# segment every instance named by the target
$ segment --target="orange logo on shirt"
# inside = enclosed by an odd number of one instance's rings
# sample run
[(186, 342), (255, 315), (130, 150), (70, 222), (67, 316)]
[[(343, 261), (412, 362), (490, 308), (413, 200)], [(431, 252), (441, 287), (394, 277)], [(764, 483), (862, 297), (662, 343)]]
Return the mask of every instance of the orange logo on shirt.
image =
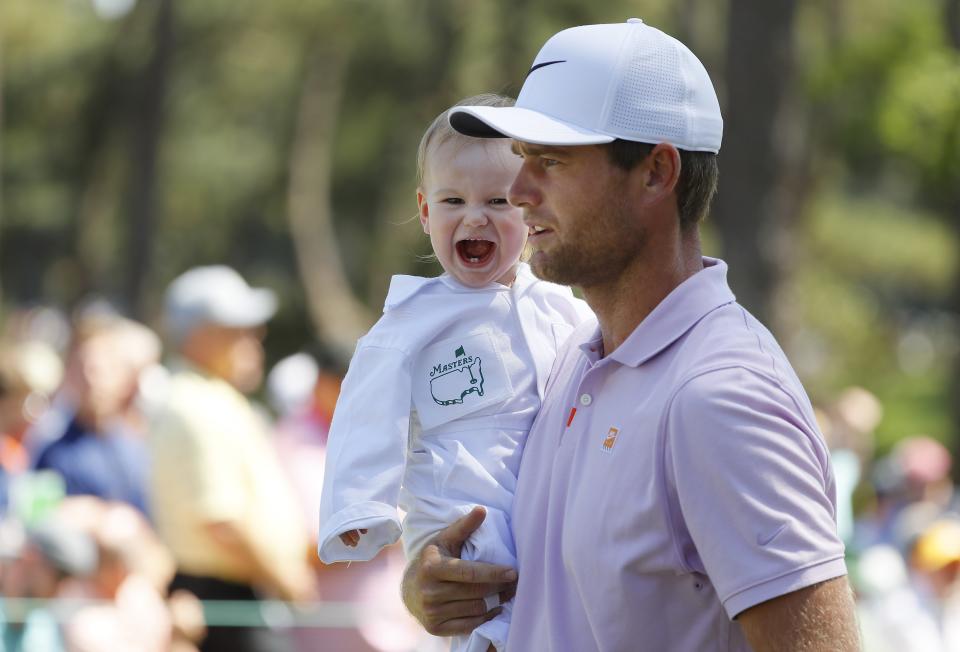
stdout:
[(610, 451), (614, 446), (619, 433), (619, 429), (611, 426), (603, 442), (603, 446), (602, 447), (604, 451)]

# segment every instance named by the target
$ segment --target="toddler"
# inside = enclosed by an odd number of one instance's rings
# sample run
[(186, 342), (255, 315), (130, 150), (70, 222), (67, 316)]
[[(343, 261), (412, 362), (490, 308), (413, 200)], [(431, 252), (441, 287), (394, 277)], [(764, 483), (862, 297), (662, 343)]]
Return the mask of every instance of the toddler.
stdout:
[[(565, 287), (538, 280), (520, 259), (528, 234), (519, 208), (509, 205), (507, 195), (521, 163), (506, 139), (475, 139), (454, 132), (444, 111), (427, 129), (419, 145), (417, 198), (420, 222), (445, 273), (435, 278), (397, 275), (392, 279), (381, 319), (360, 340), (343, 384), (330, 431), (320, 515), (319, 554), (323, 562), (368, 560), (403, 534), (404, 549), (410, 558), (437, 532), (478, 505), (486, 507), (486, 520), (464, 545), (463, 558), (517, 567), (510, 525), (511, 507), (524, 440), (538, 410), (558, 347), (570, 332), (593, 313)], [(457, 652), (486, 652), (491, 642), (498, 651), (505, 647), (511, 606), (508, 602), (497, 617), (451, 643)], [(463, 99), (458, 105), (510, 106), (513, 101), (494, 94)], [(405, 512), (402, 528), (397, 506)]]

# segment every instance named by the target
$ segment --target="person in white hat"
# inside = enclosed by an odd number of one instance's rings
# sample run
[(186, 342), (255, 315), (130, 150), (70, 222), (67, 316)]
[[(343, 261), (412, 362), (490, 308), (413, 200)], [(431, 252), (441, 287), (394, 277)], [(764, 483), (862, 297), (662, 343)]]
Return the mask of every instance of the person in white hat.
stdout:
[[(179, 357), (164, 397), (158, 399), (151, 418), (151, 505), (157, 531), (173, 554), (178, 569), (170, 590), (185, 589), (205, 600), (253, 600), (267, 595), (290, 600), (308, 599), (313, 593), (313, 576), (308, 565), (309, 539), (291, 483), (283, 472), (263, 420), (244, 395), (256, 389), (262, 380), (263, 354), (261, 343), (266, 323), (276, 311), (276, 299), (272, 290), (251, 288), (236, 271), (223, 265), (193, 268), (174, 280), (167, 289), (164, 315), (169, 338)], [(284, 640), (264, 628), (210, 626), (201, 652), (286, 649)]]
[(452, 127), (472, 136), (510, 138), (522, 164), (507, 198), (525, 211), (534, 273), (545, 280), (580, 286), (600, 325), (579, 328), (559, 354), (537, 419), (529, 434), (521, 464), (511, 523), (517, 549), (517, 569), (458, 559), (461, 542), (484, 517), (479, 509), (445, 530), (410, 563), (404, 584), (405, 603), (430, 632), (463, 633), (492, 616), (481, 598), (494, 590), (511, 591), (510, 580), (519, 574), (507, 651), (661, 650), (666, 651), (856, 650), (860, 644), (836, 520), (835, 485), (827, 451), (804, 390), (772, 335), (737, 303), (726, 282), (726, 264), (701, 255), (698, 227), (716, 190), (723, 120), (708, 72), (686, 45), (637, 19), (620, 24), (580, 26), (557, 33), (544, 45), (530, 69), (515, 107), (459, 107), (449, 116)]

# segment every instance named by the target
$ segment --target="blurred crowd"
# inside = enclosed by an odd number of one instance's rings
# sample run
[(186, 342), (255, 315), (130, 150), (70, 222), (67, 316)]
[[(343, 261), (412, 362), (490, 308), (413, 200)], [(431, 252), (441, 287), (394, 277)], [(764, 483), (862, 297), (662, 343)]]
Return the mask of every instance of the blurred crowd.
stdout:
[(898, 441), (888, 453), (877, 454), (873, 433), (884, 417), (881, 402), (864, 388), (850, 387), (818, 411), (818, 419), (831, 450), (838, 495), (838, 526), (846, 545), (848, 566), (858, 605), (858, 612), (866, 652), (960, 652), (960, 506), (951, 473), (953, 462), (951, 453), (943, 443), (924, 435), (909, 435)]
[[(167, 288), (161, 333), (121, 315), (106, 302), (89, 302), (69, 317), (49, 308), (29, 308), (6, 317), (0, 348), (0, 652), (249, 650), (298, 652), (302, 650), (395, 651), (440, 649), (443, 645), (422, 633), (400, 604), (398, 587), (404, 561), (395, 547), (368, 564), (322, 566), (314, 552), (326, 436), (345, 366), (325, 355), (300, 352), (281, 360), (266, 375), (262, 342), (277, 303), (271, 291), (252, 287), (231, 268), (215, 266), (188, 270)], [(817, 408), (821, 427), (831, 448), (839, 504), (838, 523), (844, 539), (867, 652), (960, 652), (960, 509), (951, 475), (952, 455), (943, 444), (927, 436), (907, 436), (881, 456), (872, 436), (884, 416), (881, 403), (870, 392), (853, 386)]]
[(254, 288), (230, 267), (212, 266), (188, 270), (168, 287), (159, 334), (101, 301), (90, 302), (68, 317), (51, 308), (33, 307), (7, 316), (0, 342), (0, 652), (304, 651), (308, 650), (397, 651), (436, 649), (437, 641), (424, 635), (402, 606), (398, 589), (404, 562), (400, 550), (392, 547), (368, 564), (324, 566), (315, 557), (315, 539), (327, 433), (344, 366), (324, 355), (301, 352), (279, 361), (266, 376), (262, 342), (277, 302), (271, 290)]

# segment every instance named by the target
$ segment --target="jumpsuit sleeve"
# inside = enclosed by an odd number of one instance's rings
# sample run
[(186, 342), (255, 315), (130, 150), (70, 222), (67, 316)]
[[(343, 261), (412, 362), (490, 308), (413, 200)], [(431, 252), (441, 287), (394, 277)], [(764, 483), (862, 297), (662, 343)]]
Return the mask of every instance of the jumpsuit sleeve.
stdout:
[[(344, 381), (330, 429), (321, 501), (318, 546), (319, 557), (325, 563), (340, 561), (365, 561), (373, 558), (381, 548), (399, 539), (401, 527), (397, 506), (406, 453), (410, 416), (410, 363), (407, 355), (397, 349), (366, 345), (361, 341)], [(338, 535), (353, 529), (367, 529), (356, 547), (345, 546)]]

